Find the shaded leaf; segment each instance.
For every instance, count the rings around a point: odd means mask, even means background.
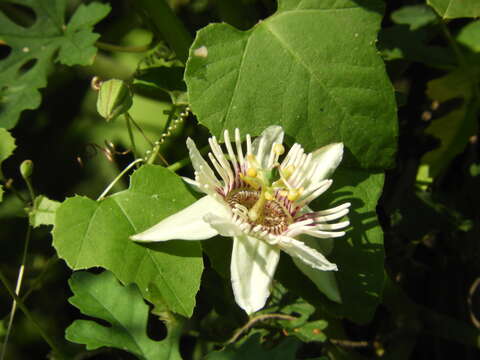
[[[472,18],[480,16],[480,2],[477,0],[427,0],[427,4],[433,7],[442,18],[447,19],[466,17],[470,17]]]
[[[277,276],[281,283],[313,305],[337,317],[345,317],[358,323],[368,322],[372,317],[377,306],[381,301],[384,279],[384,262],[383,233],[379,225],[375,210],[378,199],[382,191],[384,174],[380,173],[373,173],[357,171],[341,168],[335,174],[333,188],[313,203],[312,209],[322,209],[341,204],[347,201],[352,202],[351,211],[348,216],[351,226],[345,237],[334,239],[334,248],[328,259],[337,264],[339,269],[335,274],[342,303],[335,303],[320,294],[316,287],[299,272],[295,268],[289,257],[283,257],[277,272]],[[320,244],[323,239],[316,239]]]
[[[43,225],[54,225],[55,221],[55,215],[56,211],[60,205],[60,202],[51,200],[45,196],[42,195],[35,197],[33,209],[29,213],[29,221],[31,226],[36,227]]]
[[[15,125],[20,114],[24,110],[37,108],[42,100],[38,89],[46,86],[47,77],[54,60],[66,65],[86,65],[91,64],[96,53],[94,44],[99,35],[92,32],[93,26],[107,15],[111,8],[108,4],[92,3],[87,5],[81,4],[68,23],[64,23],[67,0],[17,0],[13,2],[32,8],[36,16],[36,21],[31,27],[23,27],[13,22],[4,14],[0,12],[0,39],[12,49],[9,56],[0,62],[0,82],[2,86],[0,93],[0,127],[10,128]]]
[[[343,141],[350,152],[346,156],[347,165],[371,168],[383,168],[391,166],[396,147],[397,128],[394,93],[375,45],[382,15],[382,1],[370,1],[368,8],[360,6],[357,2],[348,0],[319,2],[313,1],[280,0],[277,12],[248,31],[239,31],[226,24],[212,24],[199,31],[192,47],[185,76],[192,109],[201,123],[208,127],[213,134],[219,136],[224,128],[231,130],[238,126],[245,133],[256,135],[269,125],[274,124],[282,125],[286,132],[310,151],[328,143]]]
[[[292,360],[296,359],[295,354],[299,346],[299,341],[290,337],[282,341],[279,345],[272,349],[268,350],[263,348],[260,339],[260,334],[255,334],[251,336],[244,342],[240,345],[234,345],[228,346],[225,350],[212,352],[205,357],[205,360],[242,360],[246,359],[253,360],[263,360],[267,359],[272,360]]]
[[[457,108],[438,119],[434,120],[426,130],[427,133],[432,135],[440,140],[440,145],[435,149],[425,154],[421,159],[422,163],[430,165],[429,172],[429,176],[436,177],[441,171],[445,169],[456,156],[463,151],[468,142],[470,136],[476,133],[478,108],[477,100],[473,99],[473,91],[474,81],[471,71],[460,68],[442,77],[429,81],[427,89],[427,95],[433,100],[440,102],[440,103],[459,98],[463,100],[462,104]]]
[[[404,25],[395,25],[388,28],[382,29],[379,34],[379,40],[378,47],[381,52],[384,59],[388,61],[403,59],[423,63],[433,67],[445,68],[446,67],[452,67],[456,62],[455,56],[449,48],[429,44],[432,39],[436,34],[425,29],[420,29],[413,31]]]
[[[178,348],[180,333],[171,323],[167,323],[168,332],[167,337],[159,343],[149,338],[146,332],[149,309],[135,285],[122,286],[110,272],[106,271],[100,274],[95,275],[85,272],[75,272],[68,282],[74,294],[68,301],[75,306],[85,315],[94,317],[108,322],[110,326],[104,326],[94,321],[88,320],[75,320],[66,330],[66,339],[76,343],[85,344],[88,350],[92,350],[105,346],[112,347],[128,351],[143,360],[163,359],[172,360],[176,359],[181,360]]]
[[[174,213],[193,203],[195,199],[190,193],[180,177],[159,166],[146,165],[135,172],[131,179],[130,188],[98,202],[79,196],[65,200],[57,211],[53,236],[53,243],[60,257],[64,259],[71,268],[76,270],[99,266],[111,270],[119,280],[126,284],[131,283],[137,284],[144,297],[158,306],[167,306],[170,310],[186,316],[191,316],[195,303],[195,296],[199,288],[203,264],[199,242],[170,242],[142,245],[131,241],[128,237],[152,226],[165,217]]]

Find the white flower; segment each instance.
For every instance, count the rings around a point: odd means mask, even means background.
[[[217,174],[203,158],[192,140],[186,140],[195,173],[195,180],[187,181],[207,195],[181,211],[163,220],[151,228],[130,238],[136,241],[165,241],[174,239],[191,240],[202,240],[218,235],[233,237],[233,250],[231,258],[231,279],[236,302],[249,314],[261,309],[265,304],[270,292],[270,285],[279,260],[281,250],[315,269],[323,271],[337,271],[337,266],[329,261],[319,252],[295,237],[305,234],[321,239],[343,236],[344,232],[339,230],[349,225],[348,221],[330,223],[345,216],[349,212],[350,202],[330,209],[316,212],[309,209],[308,204],[328,189],[333,181],[326,178],[336,169],[343,156],[343,143],[330,144],[307,155],[299,144],[294,144],[280,165],[278,161],[284,152],[283,141],[284,132],[280,126],[270,126],[252,143],[250,135],[246,135],[246,154],[242,146],[239,130],[235,130],[235,142],[231,143],[228,131],[224,133],[226,155],[214,137],[209,139],[211,150],[208,156]]]

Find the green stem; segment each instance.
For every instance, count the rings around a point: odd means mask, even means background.
[[[134,166],[138,163],[144,161],[144,159],[137,159],[131,163],[114,179],[107,187],[97,199],[97,201],[99,201],[103,199],[108,193],[111,189],[123,176],[126,172],[127,172]]]
[[[130,140],[132,148],[133,153],[135,158],[137,157],[137,153],[135,141],[131,125],[131,121],[130,120],[131,118],[127,112],[125,115],[128,133]]]
[[[177,17],[165,0],[137,0],[137,2],[151,18],[155,26],[162,37],[175,52],[178,58],[185,63],[188,58],[189,48],[192,42],[192,37],[183,24]]]
[[[29,321],[33,323],[42,337],[54,352],[64,357],[58,346],[56,345],[54,341],[43,329],[24,304],[20,297],[14,292],[7,280],[2,271],[0,269],[0,280],[3,284],[7,291],[17,304],[24,314]]]
[[[178,161],[167,167],[167,169],[171,170],[171,171],[175,172],[187,165],[191,162],[191,160],[189,156],[188,156]],[[207,152],[210,147],[211,146],[207,145],[206,146],[200,149],[199,151],[202,155]]]
[[[105,50],[115,52],[119,52],[138,53],[142,53],[147,51],[151,48],[150,44],[142,46],[122,46],[110,44],[103,42],[97,41],[95,44],[96,47],[102,50]]]
[[[28,251],[29,244],[31,236],[31,226],[29,225],[27,229],[21,263],[18,273],[16,286],[15,290],[15,294],[18,295],[20,294],[21,286],[22,285],[26,262]],[[16,300],[13,300],[11,309],[7,328],[1,355],[0,360],[4,359],[13,323],[14,317],[16,312],[17,304]]]

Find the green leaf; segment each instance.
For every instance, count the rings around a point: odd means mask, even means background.
[[[13,152],[16,147],[15,140],[11,135],[6,129],[0,128],[0,179],[3,179],[2,169],[1,168],[2,162],[10,156]],[[0,184],[0,203],[3,198],[3,188]]]
[[[41,225],[54,225],[55,221],[55,215],[56,211],[60,205],[60,202],[48,199],[46,196],[40,195],[35,198],[33,207],[29,214],[29,221],[31,226],[37,227]]]
[[[378,47],[384,59],[388,61],[403,59],[416,62],[420,62],[430,66],[440,68],[451,67],[456,64],[456,59],[450,48],[428,44],[432,39],[432,32],[425,29],[421,29],[414,31],[409,30],[408,26],[400,25],[395,25],[391,27],[383,29],[379,34],[379,40]]]
[[[74,270],[100,266],[112,271],[119,280],[126,284],[131,283],[137,284],[144,297],[155,304],[167,306],[170,310],[185,316],[191,316],[195,303],[195,296],[199,288],[203,264],[201,256],[201,249],[198,242],[174,241],[144,245],[133,242],[128,237],[152,226],[164,218],[188,206],[195,200],[179,176],[159,166],[146,165],[140,168],[131,178],[130,188],[98,202],[79,196],[67,199],[57,210],[55,224],[53,231],[53,244],[58,254]]]
[[[418,4],[420,5],[405,6],[391,13],[391,17],[394,22],[398,24],[404,24],[409,25],[411,30],[415,30],[419,28],[429,24],[435,21],[437,17],[434,11],[429,7],[423,4]]]
[[[199,31],[191,49],[185,76],[191,107],[201,123],[208,127],[214,135],[220,136],[224,128],[233,129],[238,126],[243,133],[258,134],[267,126],[273,124],[282,125],[286,132],[310,151],[329,143],[343,141],[348,149],[345,162],[350,166],[369,168],[383,168],[391,166],[396,148],[397,125],[394,94],[375,44],[382,17],[383,6],[381,1],[369,1],[368,7],[361,7],[358,2],[349,0],[333,1],[313,1],[279,0],[278,12],[246,31],[239,31],[226,24],[212,24]]]
[[[475,52],[480,52],[480,20],[477,20],[470,23],[463,27],[457,37],[457,41],[462,44],[466,46]]]
[[[290,337],[284,340],[275,348],[268,350],[263,348],[260,342],[260,334],[255,334],[251,336],[244,342],[240,345],[234,345],[228,346],[225,350],[212,352],[205,357],[205,360],[263,360],[267,359],[272,360],[292,360],[296,359],[295,354],[299,346],[299,341]]]
[[[110,326],[104,326],[92,320],[75,320],[66,330],[66,339],[76,343],[85,344],[89,351],[104,346],[112,347],[128,351],[143,360],[158,359],[181,360],[178,348],[180,329],[175,329],[171,323],[167,323],[168,333],[166,338],[160,342],[155,341],[149,338],[146,333],[149,310],[135,284],[124,288],[111,273],[107,271],[97,275],[84,272],[75,272],[68,282],[74,294],[68,301],[76,307],[85,315],[108,321]]]
[[[176,66],[170,67],[163,66],[159,67],[150,67],[139,71],[133,86],[140,89],[145,87],[166,92],[170,97],[173,104],[180,105],[188,104],[185,84],[183,80],[184,68]]]
[[[333,188],[313,203],[312,209],[323,209],[335,206],[348,201],[352,204],[349,218],[351,225],[345,237],[334,239],[334,248],[332,252],[327,258],[338,265],[339,270],[335,274],[342,303],[336,303],[329,300],[320,293],[313,283],[306,279],[295,267],[289,257],[283,257],[277,272],[277,277],[287,288],[296,293],[313,305],[337,317],[345,317],[358,323],[365,323],[371,320],[377,306],[380,302],[384,281],[384,262],[383,233],[379,225],[375,210],[378,199],[382,193],[384,174],[365,172],[341,168],[333,176]],[[316,239],[320,244],[323,239]]]
[[[466,17],[472,18],[480,16],[480,2],[477,0],[427,0],[427,4],[433,7],[442,18],[447,19]]]
[[[13,137],[10,133],[10,132],[3,128],[0,128],[0,179],[3,178],[1,167],[2,162],[6,159],[12,154],[16,147],[15,143],[15,139]]]
[[[4,41],[11,49],[10,55],[0,62],[0,82],[2,86],[0,93],[0,127],[10,128],[15,125],[21,112],[27,109],[36,109],[42,100],[38,89],[46,86],[47,77],[54,60],[66,65],[87,65],[91,64],[96,53],[94,45],[99,35],[92,32],[93,26],[107,15],[111,6],[94,2],[87,5],[81,4],[68,23],[65,25],[65,13],[67,0],[17,0],[14,2],[29,7],[35,12],[36,20],[32,26],[24,27],[17,24],[8,18],[5,14],[0,12],[0,40]]]
[[[462,99],[463,101],[460,106],[439,119],[433,120],[425,132],[432,135],[440,140],[439,147],[427,153],[422,157],[421,162],[430,166],[428,175],[435,178],[439,173],[445,169],[455,157],[464,150],[470,137],[476,133],[478,125],[476,120],[479,109],[478,101],[473,96],[473,89],[475,78],[469,69],[464,69],[460,68],[442,77],[431,81],[427,84],[427,94],[431,99],[441,103],[455,99]]]

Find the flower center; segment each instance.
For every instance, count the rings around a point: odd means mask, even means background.
[[[276,199],[274,197],[267,200],[260,190],[246,189],[238,189],[230,192],[226,197],[226,201],[232,209],[240,209],[242,213],[242,217],[253,226],[260,225],[262,226],[262,230],[266,230],[271,234],[279,234],[286,230],[293,221],[292,217],[289,211]]]

